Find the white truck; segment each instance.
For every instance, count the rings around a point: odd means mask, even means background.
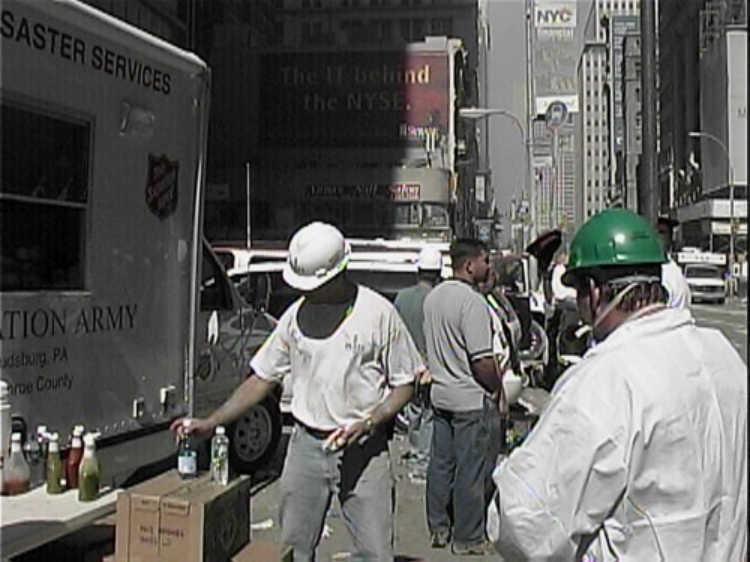
[[[105,483],[119,485],[138,469],[174,453],[174,439],[168,430],[170,420],[183,414],[202,415],[221,403],[246,375],[248,358],[273,327],[274,320],[244,303],[201,234],[210,84],[208,65],[193,55],[75,0],[4,0],[0,22],[2,62],[2,180],[0,187],[2,246],[0,274],[0,377],[9,384],[14,423],[30,433],[41,423],[60,434],[63,444],[76,423],[100,434],[98,442]],[[238,468],[250,471],[270,457],[279,439],[281,418],[274,399],[252,410],[229,431],[233,445],[230,455]]]

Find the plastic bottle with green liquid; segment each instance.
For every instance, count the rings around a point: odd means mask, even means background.
[[[100,466],[95,451],[95,434],[87,433],[84,437],[84,450],[82,459],[79,466],[78,489],[78,499],[81,501],[92,501],[98,498],[99,493],[101,478]]]

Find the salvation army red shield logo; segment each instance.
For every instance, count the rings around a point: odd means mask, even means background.
[[[178,161],[171,161],[165,155],[159,156],[149,155],[147,183],[145,193],[146,202],[149,209],[160,219],[166,218],[176,210],[178,198],[178,177],[179,165]]]

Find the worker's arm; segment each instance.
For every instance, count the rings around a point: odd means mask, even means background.
[[[288,327],[291,307],[282,316],[277,325],[250,362],[251,375],[233,393],[227,401],[207,418],[197,418],[192,420],[190,426],[190,432],[199,435],[206,436],[211,434],[216,426],[230,423],[237,419],[251,407],[261,402],[271,391],[275,384],[281,384],[284,378],[290,371],[289,347],[286,338],[286,331]],[[171,427],[172,431],[181,431],[181,419],[173,422]]]
[[[423,364],[421,356],[405,324],[394,308],[388,317],[386,342],[382,368],[387,375],[387,380],[391,389],[384,400],[377,405],[364,419],[356,422],[345,428],[340,428],[331,439],[337,441],[337,447],[347,446],[357,442],[363,437],[391,421],[396,415],[412,398],[414,394],[414,381],[420,379],[427,370]]]
[[[218,425],[226,425],[233,422],[249,409],[262,401],[271,391],[276,383],[272,381],[265,380],[255,375],[252,375],[237,388],[226,402],[206,418],[191,418],[190,433],[200,436],[210,436]],[[172,431],[180,432],[183,418],[179,418],[171,424]]]
[[[602,384],[590,389],[590,378],[587,386],[565,397],[553,396],[552,402],[523,444],[495,470],[493,477],[497,490],[487,511],[487,532],[497,551],[507,559],[540,560],[573,560],[585,537],[595,535],[617,504],[626,486],[627,472],[622,440],[627,434],[625,427],[628,409],[623,399],[618,402],[607,401],[607,397],[627,395],[603,391]]]
[[[399,411],[411,400],[414,391],[413,384],[407,384],[393,388],[385,400],[378,405],[365,419],[356,422],[345,428],[340,428],[328,439],[336,443],[335,448],[342,448],[357,443],[364,437],[372,433],[392,420]]]
[[[238,387],[227,401],[219,408],[210,415],[208,419],[214,427],[218,425],[225,425],[234,421],[239,418],[242,414],[265,399],[272,390],[276,383],[272,381],[261,378],[253,374]]]
[[[488,393],[493,394],[501,387],[502,383],[501,378],[497,372],[495,361],[493,356],[485,356],[471,362],[471,368],[473,377]]]

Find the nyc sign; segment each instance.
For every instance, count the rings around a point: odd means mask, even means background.
[[[567,29],[576,27],[576,6],[575,2],[551,2],[537,1],[534,5],[534,15],[535,27],[538,29]]]

